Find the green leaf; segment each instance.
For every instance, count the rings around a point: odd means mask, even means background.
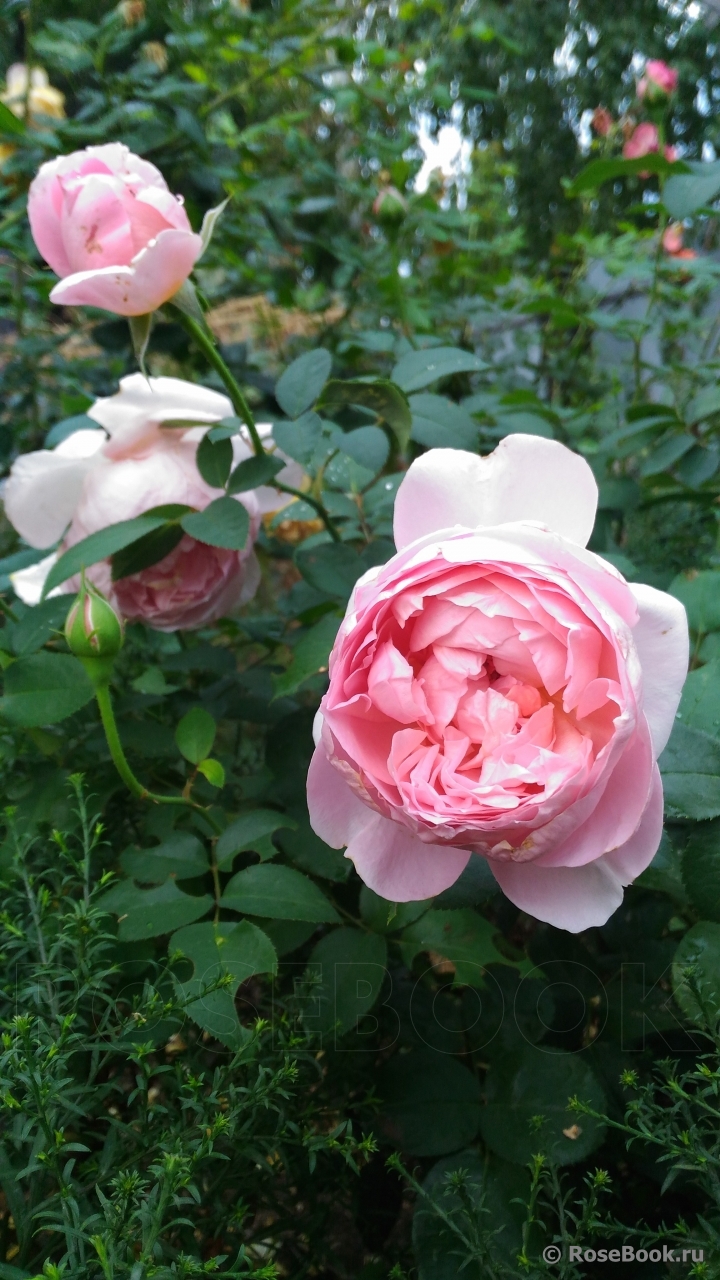
[[[685,724],[720,740],[720,658],[716,658],[702,667],[688,674],[683,690],[677,714],[677,718]]]
[[[676,721],[669,741],[658,762],[663,781],[666,811],[671,817],[701,820],[720,816],[720,743],[706,734]]]
[[[348,879],[352,864],[340,850],[331,848],[315,834],[307,821],[303,821],[298,826],[297,830],[283,829],[277,838],[282,851],[289,859],[306,872],[335,882],[342,882]]]
[[[328,378],[332,365],[332,358],[329,352],[323,349],[318,349],[304,354],[297,359],[283,372],[275,387],[275,397],[283,412],[291,418],[296,419],[315,404]]]
[[[341,451],[375,475],[385,466],[389,453],[389,444],[388,439],[384,431],[378,427],[368,426],[355,429],[346,433],[342,440]]]
[[[62,555],[51,569],[43,587],[43,598],[51,590],[90,566],[113,555],[149,533],[162,527],[166,522],[166,516],[145,514],[129,520],[110,525],[78,542]]]
[[[361,1030],[361,1020],[374,1004],[380,992],[386,973],[387,949],[384,938],[345,926],[332,931],[318,942],[311,953],[308,964],[308,975],[312,980],[312,1012],[309,1019],[313,1030],[321,1033],[333,1030],[340,1036],[353,1029]]]
[[[418,1197],[413,1214],[412,1239],[418,1266],[418,1280],[487,1280],[490,1275],[515,1274],[522,1244],[525,1207],[529,1198],[529,1177],[527,1172],[487,1154],[470,1149],[437,1161],[423,1183],[423,1197]],[[491,1261],[497,1268],[490,1271],[483,1260],[464,1262],[458,1246],[458,1239],[447,1219],[456,1226],[469,1216],[488,1230],[487,1246]]]
[[[323,422],[315,412],[308,412],[294,422],[278,421],[273,422],[273,437],[278,448],[286,455],[306,466],[310,466],[314,455],[323,438]]]
[[[0,103],[0,134],[16,136],[24,135],[26,128],[24,121],[16,116],[5,103]]]
[[[0,716],[6,721],[18,727],[35,727],[60,722],[86,705],[94,696],[93,688],[87,675],[79,661],[73,656],[43,651],[16,659],[4,672],[4,695],[0,700]]]
[[[129,848],[120,855],[120,865],[127,875],[141,882],[151,884],[162,884],[171,876],[180,880],[193,878],[203,874],[209,869],[208,856],[198,836],[185,832],[177,832],[157,846],[146,849]]]
[[[291,663],[287,670],[280,675],[273,675],[274,698],[288,696],[296,691],[310,677],[327,670],[329,657],[340,625],[341,620],[335,613],[323,615],[315,625],[303,635],[295,646]]]
[[[682,875],[680,857],[667,832],[664,831],[657,851],[650,864],[635,881],[636,885],[667,894],[682,907],[686,907],[688,899]]]
[[[478,424],[464,408],[446,397],[427,393],[412,395],[409,402],[412,413],[412,439],[428,448],[439,447],[449,447],[473,451],[477,449],[479,430]]]
[[[358,405],[371,410],[391,427],[395,434],[401,449],[405,449],[409,439],[411,424],[411,413],[407,398],[403,390],[393,382],[387,379],[375,379],[371,381],[359,380],[332,380],[327,383],[319,403],[320,408],[331,409],[350,404]]]
[[[274,479],[286,464],[280,459],[269,454],[264,454],[248,458],[238,464],[232,472],[227,487],[227,491],[230,495],[251,490],[263,485],[271,484]]]
[[[236,924],[204,922],[179,929],[170,939],[169,950],[171,954],[179,952],[193,964],[193,976],[185,982],[176,977],[176,986],[180,999],[189,1002],[186,1006],[187,1013],[205,1030],[231,1048],[239,1047],[251,1034],[239,1023],[234,1000],[239,985],[257,973],[275,973],[277,969],[277,956],[271,941],[259,928],[248,921],[242,921]],[[213,990],[207,990],[224,978],[224,985]]]
[[[604,1138],[605,1126],[591,1117],[568,1110],[568,1100],[576,1096],[602,1114],[607,1109],[604,1094],[594,1074],[580,1054],[526,1044],[521,1048],[493,1059],[485,1081],[486,1106],[482,1109],[480,1125],[482,1135],[489,1148],[502,1158],[520,1165],[526,1165],[535,1153],[543,1153],[560,1166],[585,1160]]]
[[[473,906],[489,900],[500,892],[498,883],[493,875],[487,860],[481,856],[472,856],[457,881],[435,898],[435,907],[453,909]]]
[[[75,599],[74,595],[68,594],[53,598],[27,610],[17,623],[7,623],[0,633],[0,647],[9,649],[18,656],[27,655],[38,651],[51,639],[63,631],[68,612]]]
[[[458,1150],[474,1140],[479,1126],[481,1110],[479,1085],[475,1076],[454,1058],[428,1049],[395,1056],[378,1072],[376,1089],[383,1102],[380,1120],[385,1139],[411,1156],[439,1156]]]
[[[720,922],[720,819],[699,824],[691,830],[681,857],[682,879],[692,904],[699,915],[711,921]]]
[[[651,450],[640,466],[640,475],[644,478],[650,477],[670,468],[696,445],[695,436],[683,433],[673,435],[663,440]]]
[[[485,362],[472,353],[459,348],[449,347],[434,347],[409,352],[399,360],[392,372],[392,380],[406,393],[419,390],[443,378],[462,372],[480,372],[488,367]]]
[[[720,990],[720,923],[701,920],[684,935],[674,955],[672,970],[673,993],[678,1004],[687,1017],[700,1025],[713,1024],[720,1010],[718,1006],[718,994]],[[699,991],[699,1000],[692,988],[694,984]],[[689,968],[692,972],[692,983],[688,972]]]
[[[163,884],[151,889],[139,889],[132,880],[123,881],[113,887],[98,900],[97,906],[102,910],[118,916],[118,937],[121,942],[126,942],[155,937],[170,933],[184,925],[192,923],[207,913],[213,902],[211,895],[190,896],[179,889],[174,878],[170,876]]]
[[[720,191],[720,162],[692,164],[692,174],[679,174],[671,176],[665,184],[662,193],[662,202],[672,218],[682,221],[696,211],[709,203]]]
[[[312,922],[339,922],[339,917],[334,908],[319,888],[305,876],[290,868],[270,863],[261,863],[247,868],[237,873],[230,881],[223,895],[222,905],[251,915],[263,916],[273,919],[305,920]]]
[[[199,762],[197,767],[199,772],[203,775],[212,786],[221,789],[225,784],[225,771],[221,763],[215,759],[211,758],[207,758]]]
[[[348,598],[357,580],[366,569],[353,548],[343,543],[327,543],[308,549],[299,549],[295,555],[295,562],[304,579],[317,590],[345,602]]]
[[[217,840],[216,853],[218,864],[221,870],[229,870],[235,857],[239,852],[252,851],[262,854],[266,851],[270,836],[276,831],[282,828],[292,828],[296,825],[293,819],[274,810],[258,809],[243,814],[232,822]],[[277,851],[270,844],[271,856]]]
[[[233,448],[231,440],[227,438],[213,441],[206,432],[198,446],[196,454],[196,465],[201,476],[210,487],[221,489],[225,487],[232,467],[233,455]]]
[[[667,590],[684,605],[687,612],[690,627],[695,633],[704,634],[720,629],[720,570],[691,570],[674,578]]]
[[[114,554],[111,558],[112,581],[117,581],[140,572],[165,559],[176,547],[182,539],[183,531],[176,522],[167,522]]]
[[[183,530],[197,540],[207,545],[234,550],[242,550],[247,543],[249,532],[249,516],[244,504],[228,496],[223,496],[213,501],[202,511],[185,516],[180,520]]]
[[[688,166],[683,162],[671,162],[658,153],[651,153],[637,159],[624,159],[620,157],[594,160],[583,169],[572,182],[566,185],[566,195],[571,198],[588,191],[595,190],[608,181],[623,177],[636,176],[641,173],[672,175],[688,172]]]
[[[435,952],[451,961],[455,967],[455,981],[459,984],[482,986],[484,967],[490,963],[511,964],[497,949],[493,940],[498,931],[496,927],[470,908],[456,910],[430,910],[404,931],[400,940],[404,956],[409,962],[421,951]]]
[[[217,728],[215,720],[203,707],[195,706],[183,717],[175,730],[175,741],[183,757],[191,763],[197,765],[209,755],[214,742]]]

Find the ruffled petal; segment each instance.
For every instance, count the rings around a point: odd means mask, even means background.
[[[396,544],[400,550],[421,537],[458,525],[473,529],[521,521],[535,521],[575,543],[585,547],[592,531],[597,505],[597,485],[591,469],[582,457],[555,441],[519,433],[504,438],[491,455],[484,457],[454,449],[432,449],[412,463],[398,490],[395,503],[394,528]]]
[[[670,736],[688,669],[689,653],[688,624],[684,606],[672,596],[645,584],[628,584],[636,600],[639,612],[639,621],[632,631],[642,669],[643,709],[649,726],[656,758],[660,755]]]
[[[403,902],[429,899],[449,888],[459,878],[471,855],[469,850],[442,845],[426,844],[406,828],[378,814],[372,814],[370,823],[349,840],[346,856],[352,860],[358,873],[365,884],[379,895],[392,902]]]
[[[160,232],[155,240],[137,255],[130,266],[107,267],[73,274],[60,281],[52,290],[49,299],[58,305],[86,305],[93,306],[124,316],[139,316],[154,311],[174,295],[188,277],[202,250],[202,237],[189,232],[170,229]]]

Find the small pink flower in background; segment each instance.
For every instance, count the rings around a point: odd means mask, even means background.
[[[53,449],[21,455],[13,465],[4,494],[6,515],[27,543],[41,549],[61,541],[60,552],[110,524],[135,517],[156,506],[180,502],[202,510],[222,492],[207,485],[198,472],[195,459],[198,443],[212,424],[233,413],[229,399],[213,390],[172,378],[146,378],[137,373],[122,380],[119,393],[96,402],[87,414],[105,430],[79,430]],[[252,546],[263,514],[283,508],[288,497],[267,486],[237,496],[250,514],[250,534],[245,548],[240,552],[207,546],[186,535],[173,551],[161,561],[139,573],[112,583],[107,561],[89,567],[87,576],[129,620],[141,620],[157,630],[195,629],[228,614],[252,597],[259,583],[259,570]],[[55,553],[37,565],[13,575],[14,590],[28,604],[37,604],[45,578],[58,557]],[[240,437],[232,438],[235,464],[252,454],[248,443]],[[293,462],[279,476],[292,486],[302,482],[302,470]],[[268,442],[272,428],[265,423],[258,428]],[[162,427],[168,421],[189,423],[187,427]],[[75,578],[62,589],[77,590]]]
[[[696,251],[689,248],[685,248],[683,244],[683,226],[681,222],[676,222],[669,225],[663,234],[662,241],[663,247],[665,251],[669,256],[680,259],[695,259],[697,255]]]
[[[394,524],[398,552],[386,565],[370,570],[356,585],[330,659],[330,685],[317,718],[317,746],[307,781],[312,828],[332,847],[344,846],[364,882],[391,902],[428,899],[453,884],[472,857],[483,856],[510,901],[538,918],[574,932],[604,923],[622,901],[623,889],[650,863],[662,832],[663,796],[656,760],[669,737],[687,669],[688,635],[684,609],[675,599],[649,586],[628,583],[602,558],[585,550],[597,507],[597,485],[586,461],[556,442],[518,434],[507,437],[486,459],[457,450],[433,449],[412,464],[397,492]]]
[[[612,114],[605,107],[599,106],[593,112],[591,123],[593,129],[598,135],[603,137],[608,136],[612,129],[614,124],[614,120]]]
[[[63,156],[42,165],[29,190],[28,212],[32,233],[39,252],[61,279],[49,296],[58,305],[90,305],[125,316],[138,316],[155,310],[174,295],[188,277],[203,248],[202,237],[193,232],[180,197],[172,195],[160,171],[119,143],[110,143]]]
[[[627,159],[636,159],[659,151],[659,136],[657,126],[649,122],[644,122],[636,126],[631,136],[626,140],[623,149],[623,157]]]
[[[639,99],[651,102],[670,96],[675,93],[678,83],[678,72],[663,61],[650,59],[647,63],[644,74],[636,86]]]

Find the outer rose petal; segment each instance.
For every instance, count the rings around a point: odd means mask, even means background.
[[[643,687],[643,709],[649,726],[656,759],[661,754],[670,736],[688,668],[689,654],[689,642],[687,618],[683,605],[671,595],[644,584],[628,584],[638,604],[639,621],[633,629],[633,636],[641,662]]]
[[[358,798],[328,759],[323,744],[318,743],[309,768],[307,783],[307,798],[311,825],[316,834],[333,848],[340,848],[348,844],[353,837],[371,822],[376,814]]]
[[[623,898],[623,886],[629,884],[651,862],[659,844],[662,832],[663,806],[662,784],[656,768],[652,793],[638,828],[625,844],[593,862],[580,867],[542,868],[532,863],[500,862],[489,860],[490,867],[503,892],[520,909],[540,920],[573,933],[604,924],[620,905]]]
[[[470,851],[447,846],[426,844],[406,828],[378,814],[372,814],[371,822],[350,840],[345,856],[352,860],[363,882],[385,899],[395,902],[419,901],[433,897],[452,885],[462,873],[471,855]]]
[[[42,165],[31,185],[28,196],[28,216],[33,238],[41,255],[58,275],[63,276],[70,274],[72,269],[63,241],[60,224],[60,212],[62,205],[62,193],[58,180],[57,173],[61,157]]]
[[[22,602],[29,606],[35,606],[40,602],[45,581],[51,569],[57,561],[58,557],[56,553],[52,553],[34,565],[9,575],[15,593]],[[56,587],[48,593],[48,598],[63,594],[62,587]]]
[[[209,388],[172,377],[145,377],[140,372],[121,378],[118,393],[97,400],[87,412],[90,417],[104,427],[113,438],[120,433],[135,427],[136,423],[150,421],[158,423],[173,419],[204,423],[212,423],[232,414],[232,404],[226,396]]]
[[[395,500],[394,533],[398,550],[426,535],[458,525],[472,529],[502,525],[517,521],[536,521],[575,543],[585,547],[592,531],[597,505],[598,489],[592,472],[585,460],[558,442],[519,433],[505,437],[488,458],[454,449],[432,449],[412,463],[400,486]]]
[[[51,546],[59,540],[72,518],[81,494],[86,476],[94,464],[94,455],[106,440],[102,431],[78,431],[53,451],[43,450],[20,456],[13,465],[4,493],[4,505],[9,520],[29,545],[40,549]]]
[[[131,267],[108,267],[73,274],[60,281],[51,291],[50,300],[59,305],[91,305],[123,316],[140,316],[155,310],[175,294],[190,274],[203,246],[200,235],[168,228],[160,233],[157,238],[136,256]]]

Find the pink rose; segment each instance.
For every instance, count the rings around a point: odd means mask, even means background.
[[[137,316],[155,310],[174,295],[188,277],[203,248],[202,236],[193,233],[181,197],[172,196],[160,171],[119,143],[110,143],[65,155],[42,165],[29,190],[28,213],[33,237],[40,253],[62,279],[52,290],[50,300],[60,305],[90,305],[126,316]]]
[[[330,684],[318,717],[318,743],[308,776],[309,817],[317,834],[334,848],[344,846],[364,882],[390,901],[423,900],[454,883],[472,856],[484,856],[504,893],[525,912],[573,932],[604,923],[622,900],[624,888],[649,864],[660,842],[663,814],[662,784],[655,760],[669,737],[687,668],[688,638],[684,609],[675,599],[649,586],[627,583],[611,565],[585,549],[596,516],[597,486],[587,462],[558,443],[517,433],[504,439],[490,457],[434,448],[412,464],[398,491],[395,507],[396,555],[383,567],[370,570],[357,583],[330,660]]]
[[[644,75],[637,84],[637,96],[642,100],[653,102],[675,93],[678,83],[678,72],[663,61],[651,59],[647,62]]]
[[[636,159],[651,153],[659,152],[659,136],[657,127],[654,123],[644,122],[636,126],[632,134],[625,143],[623,149],[623,157],[627,159]]]
[[[202,480],[195,463],[198,444],[210,425],[232,414],[230,402],[223,394],[173,378],[147,379],[138,373],[122,380],[118,394],[97,401],[87,413],[106,430],[79,430],[53,449],[21,455],[13,465],[4,496],[7,517],[30,546],[48,548],[61,540],[60,552],[110,524],[129,519],[161,504],[180,503],[203,509],[222,494]],[[88,577],[110,598],[127,620],[141,620],[158,630],[195,629],[226,615],[253,596],[259,581],[259,570],[252,548],[262,513],[282,508],[289,500],[273,488],[264,487],[237,496],[250,514],[250,533],[246,547],[240,552],[211,547],[185,535],[176,548],[159,563],[112,584],[107,561],[90,567]],[[21,600],[37,604],[45,578],[58,557],[54,553],[38,565],[15,574],[12,583]],[[235,464],[252,453],[243,437],[232,438]],[[295,463],[279,474],[283,481],[297,485],[303,475]],[[187,427],[162,427],[162,422],[187,422]],[[271,428],[265,423],[259,429],[268,441]],[[78,589],[75,578],[65,589]]]

